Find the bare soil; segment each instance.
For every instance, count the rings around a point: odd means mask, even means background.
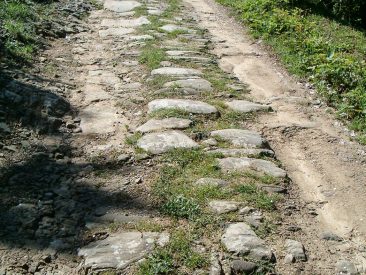
[[[257,128],[262,131],[274,149],[278,158],[288,172],[293,184],[291,196],[299,200],[299,209],[287,218],[288,223],[297,223],[302,229],[300,234],[310,255],[310,261],[305,268],[305,274],[334,274],[331,265],[341,258],[359,259],[362,266],[363,262],[366,227],[366,203],[365,199],[366,165],[366,148],[353,141],[351,133],[336,119],[332,109],[323,104],[306,82],[296,80],[281,66],[271,52],[262,45],[261,41],[255,41],[248,34],[247,30],[232,17],[229,11],[211,0],[196,1],[192,0],[183,1],[191,6],[199,20],[200,26],[207,29],[217,42],[212,52],[220,58],[220,67],[227,72],[231,72],[250,87],[253,100],[259,102],[271,102],[276,114],[261,115]],[[318,240],[321,232],[332,231],[348,241],[338,245]],[[287,274],[294,274],[285,267],[279,267]]]

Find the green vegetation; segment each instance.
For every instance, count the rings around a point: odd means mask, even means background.
[[[218,168],[217,159],[223,156],[219,154],[206,154],[203,149],[190,150],[182,149],[175,149],[165,154],[162,159],[164,165],[159,172],[159,176],[156,180],[153,186],[153,192],[162,207],[162,212],[170,216],[177,218],[186,218],[195,221],[210,212],[204,211],[208,201],[214,199],[229,199],[248,203],[256,207],[267,210],[273,210],[280,197],[268,194],[256,187],[260,184],[274,184],[278,183],[276,179],[268,176],[262,176],[250,173],[225,173]],[[214,186],[195,186],[195,181],[204,177],[220,178],[235,182],[232,188],[225,188]]]
[[[207,256],[192,250],[192,243],[194,240],[192,232],[186,231],[181,229],[177,229],[172,234],[169,244],[163,248],[157,248],[153,254],[144,262],[140,266],[139,274],[143,275],[152,274],[182,274],[177,271],[177,267],[186,271],[184,274],[190,274],[194,269],[206,266],[208,262]]]
[[[31,1],[8,0],[10,1],[0,1],[0,44],[2,55],[5,55],[11,58],[15,58],[20,61],[28,61],[32,58],[32,54],[36,51],[41,44],[39,35],[37,32],[37,25],[47,18],[52,10],[52,5],[48,4],[42,4]]]
[[[366,50],[366,39],[364,31],[358,30],[318,14],[315,10],[299,8],[298,1],[281,0],[277,1],[271,0],[217,0],[217,1],[234,9],[249,28],[255,37],[260,37],[270,45],[279,56],[290,72],[295,74],[302,78],[306,78],[314,84],[319,92],[328,103],[338,109],[339,117],[350,122],[350,128],[361,132],[361,134],[366,135],[366,64],[365,60]],[[331,6],[338,9],[341,1],[331,1],[335,5]],[[344,3],[353,1],[342,1]],[[360,139],[365,140],[361,135]]]
[[[167,109],[163,109],[151,112],[149,115],[149,117],[159,119],[169,118],[173,117],[180,118],[189,118],[190,116],[189,112],[183,110],[178,108],[165,108]]]
[[[177,218],[185,218],[192,219],[196,217],[200,212],[200,208],[198,204],[193,200],[189,198],[187,198],[181,195],[179,195],[171,198],[164,204],[162,208],[163,212],[164,213]]]
[[[126,137],[125,139],[125,143],[129,145],[134,146],[136,145],[138,140],[142,137],[142,134],[140,133],[136,133]]]
[[[158,68],[160,66],[160,62],[164,61],[166,58],[165,51],[156,46],[154,43],[147,43],[147,44],[143,49],[140,56],[139,61],[142,64],[144,64],[151,70]]]

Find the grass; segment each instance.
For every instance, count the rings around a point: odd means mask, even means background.
[[[278,181],[268,176],[260,176],[250,173],[224,173],[218,168],[217,158],[222,157],[220,154],[207,154],[201,149],[190,150],[182,149],[175,149],[165,154],[162,159],[163,165],[159,172],[159,176],[155,181],[152,187],[153,192],[162,207],[163,213],[176,218],[186,218],[192,220],[199,219],[201,215],[205,214],[205,208],[209,200],[216,199],[231,199],[241,202],[245,202],[261,209],[270,210],[276,209],[276,204],[279,200],[281,196],[267,194],[256,187],[260,184],[265,184]],[[194,182],[203,177],[221,178],[235,183],[232,188],[223,188],[212,186],[196,186]]]
[[[155,43],[148,43],[142,50],[141,54],[139,58],[139,63],[144,64],[148,67],[148,69],[152,70],[160,67],[160,62],[164,61],[166,59],[166,55],[164,50],[160,49]]]
[[[313,83],[326,102],[337,109],[339,118],[348,122],[351,129],[360,132],[359,142],[365,142],[366,130],[366,41],[365,30],[353,28],[318,14],[314,11],[302,9],[292,5],[292,1],[256,0],[216,0],[220,3],[232,7],[239,17],[249,28],[254,37],[263,39],[278,55],[290,72]]]
[[[22,2],[14,0],[8,1],[0,1],[0,16],[1,20],[0,33],[2,42],[1,45],[3,51],[7,56],[15,58],[21,61],[30,61],[32,58],[32,54],[40,47],[39,38],[37,31],[36,24],[41,22],[50,10],[50,5],[48,4],[44,5],[33,2]]]
[[[176,117],[177,118],[182,118],[189,119],[190,117],[190,116],[189,112],[183,110],[178,108],[165,108],[167,109],[162,109],[151,112],[149,115],[150,118],[161,119]]]
[[[138,140],[142,137],[142,134],[140,133],[135,133],[131,135],[130,135],[125,138],[125,143],[129,145],[134,146],[136,145]]]
[[[186,270],[185,274],[189,274],[195,269],[207,266],[208,262],[207,256],[197,252],[192,249],[194,238],[192,232],[180,229],[178,229],[174,231],[173,230],[169,244],[163,248],[157,248],[152,255],[147,258],[147,260],[140,265],[139,274],[143,275],[152,274],[183,274],[177,271],[177,266],[181,270]]]

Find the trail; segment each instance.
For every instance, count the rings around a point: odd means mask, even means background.
[[[349,134],[311,89],[303,83],[297,83],[276,61],[259,42],[251,39],[244,28],[231,17],[228,11],[211,0],[153,1],[122,1],[104,0],[102,9],[93,11],[82,25],[87,30],[53,42],[50,48],[42,53],[43,66],[40,73],[42,77],[50,76],[50,68],[57,68],[57,78],[69,85],[64,94],[71,107],[57,134],[39,137],[40,143],[46,151],[42,158],[15,168],[7,177],[14,200],[3,206],[7,223],[2,233],[1,265],[5,274],[155,274],[156,269],[165,267],[175,274],[362,274],[366,273],[365,212],[366,153],[364,147],[350,141]],[[29,189],[29,197],[17,198],[14,191],[27,180],[34,189]],[[162,257],[161,251],[168,251],[169,256]]]

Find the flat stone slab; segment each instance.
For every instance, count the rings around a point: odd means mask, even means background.
[[[134,19],[103,19],[101,23],[101,26],[104,27],[117,27],[132,28],[148,24],[150,24],[150,21],[145,17],[144,16]]]
[[[194,69],[187,68],[167,67],[164,67],[160,68],[152,70],[151,75],[154,76],[158,75],[173,76],[183,77],[194,76],[198,76],[202,75],[202,72],[198,70]]]
[[[165,25],[159,28],[162,30],[169,33],[177,31],[188,32],[189,32],[193,31],[189,29],[184,27],[172,24],[169,24]]]
[[[215,200],[210,202],[209,201],[209,206],[213,212],[217,213],[218,214],[223,214],[231,212],[237,211],[240,205],[240,203],[231,201]]]
[[[286,171],[278,167],[273,163],[269,161],[259,159],[245,158],[241,158],[227,157],[229,158],[218,159],[219,165],[220,168],[227,171],[254,171],[261,172],[276,178],[285,178],[287,175]]]
[[[116,27],[118,28],[109,28],[105,30],[101,30],[99,31],[99,35],[101,38],[105,38],[109,36],[124,36],[128,34],[133,33],[135,30],[132,28]]]
[[[228,182],[224,180],[215,178],[199,178],[195,183],[195,185],[200,186],[210,186],[219,187],[223,187],[229,184],[228,183]]]
[[[235,146],[247,148],[250,148],[263,147],[267,141],[256,132],[247,130],[239,129],[225,129],[221,130],[212,131],[211,136],[220,138],[231,143]]]
[[[117,76],[112,72],[104,70],[92,70],[94,71],[89,71],[88,74],[86,81],[86,83],[91,84],[111,85],[112,86],[117,84],[121,82],[120,78]]]
[[[122,126],[126,123],[126,119],[121,117],[117,114],[117,110],[110,105],[112,104],[108,101],[105,102],[101,101],[101,102],[94,103],[81,110],[79,114],[79,118],[81,119],[80,126],[82,130],[83,134],[102,134],[114,132],[116,128],[114,127],[117,125]]]
[[[122,13],[131,11],[136,8],[142,5],[142,4],[136,1],[120,1],[110,0],[106,0],[104,4],[104,9],[110,10],[115,12]]]
[[[132,35],[134,36],[129,36],[125,39],[128,41],[140,41],[153,40],[154,38],[153,36],[149,35]]]
[[[223,148],[219,148],[221,149],[216,149],[208,151],[207,152],[207,153],[216,154],[221,154],[226,157],[244,157],[257,156],[261,155],[273,157],[275,153],[271,150],[265,149],[241,149]]]
[[[155,154],[161,154],[173,149],[180,148],[186,148],[186,149],[198,147],[198,144],[182,132],[178,131],[165,131],[167,132],[151,133],[146,135],[137,141],[137,146],[150,153]]]
[[[175,118],[167,118],[160,120],[152,119],[148,121],[147,122],[136,129],[137,132],[145,133],[150,132],[167,129],[185,129],[189,127],[191,125],[192,121],[187,119]]]
[[[84,266],[94,270],[111,268],[120,270],[125,268],[131,264],[145,257],[154,248],[155,244],[163,246],[169,241],[169,235],[166,233],[144,232],[125,232],[111,235],[108,238],[91,243],[86,246],[81,248],[78,252],[78,256],[84,257],[85,261]]]
[[[251,258],[259,260],[264,260],[268,261],[272,260],[273,256],[272,252],[270,248],[266,246],[265,242],[257,236],[250,226],[242,222],[230,224],[227,228],[221,238],[221,241],[228,251],[237,254],[250,257]]]
[[[270,111],[271,109],[271,107],[267,105],[263,105],[259,104],[244,100],[233,100],[235,101],[225,102],[225,103],[229,108],[229,109],[233,110],[237,112],[244,113],[260,111]]]
[[[151,112],[160,110],[165,109],[179,109],[190,113],[197,114],[213,114],[217,113],[217,109],[213,106],[204,102],[200,101],[181,99],[156,99],[158,100],[151,101],[148,105],[148,112],[151,113]]]
[[[192,51],[175,50],[170,50],[166,51],[166,54],[170,56],[185,56],[189,55],[187,56],[194,54],[199,54],[198,52]]]
[[[101,85],[90,84],[86,84],[86,85],[83,89],[85,95],[84,100],[85,103],[88,104],[95,102],[106,100],[108,100],[112,97],[111,96],[108,92],[106,92],[104,87]]]
[[[186,88],[193,89],[199,91],[209,91],[207,92],[214,91],[210,82],[204,79],[200,78],[195,78],[197,79],[185,79],[168,82],[163,85],[163,87],[173,87]]]

